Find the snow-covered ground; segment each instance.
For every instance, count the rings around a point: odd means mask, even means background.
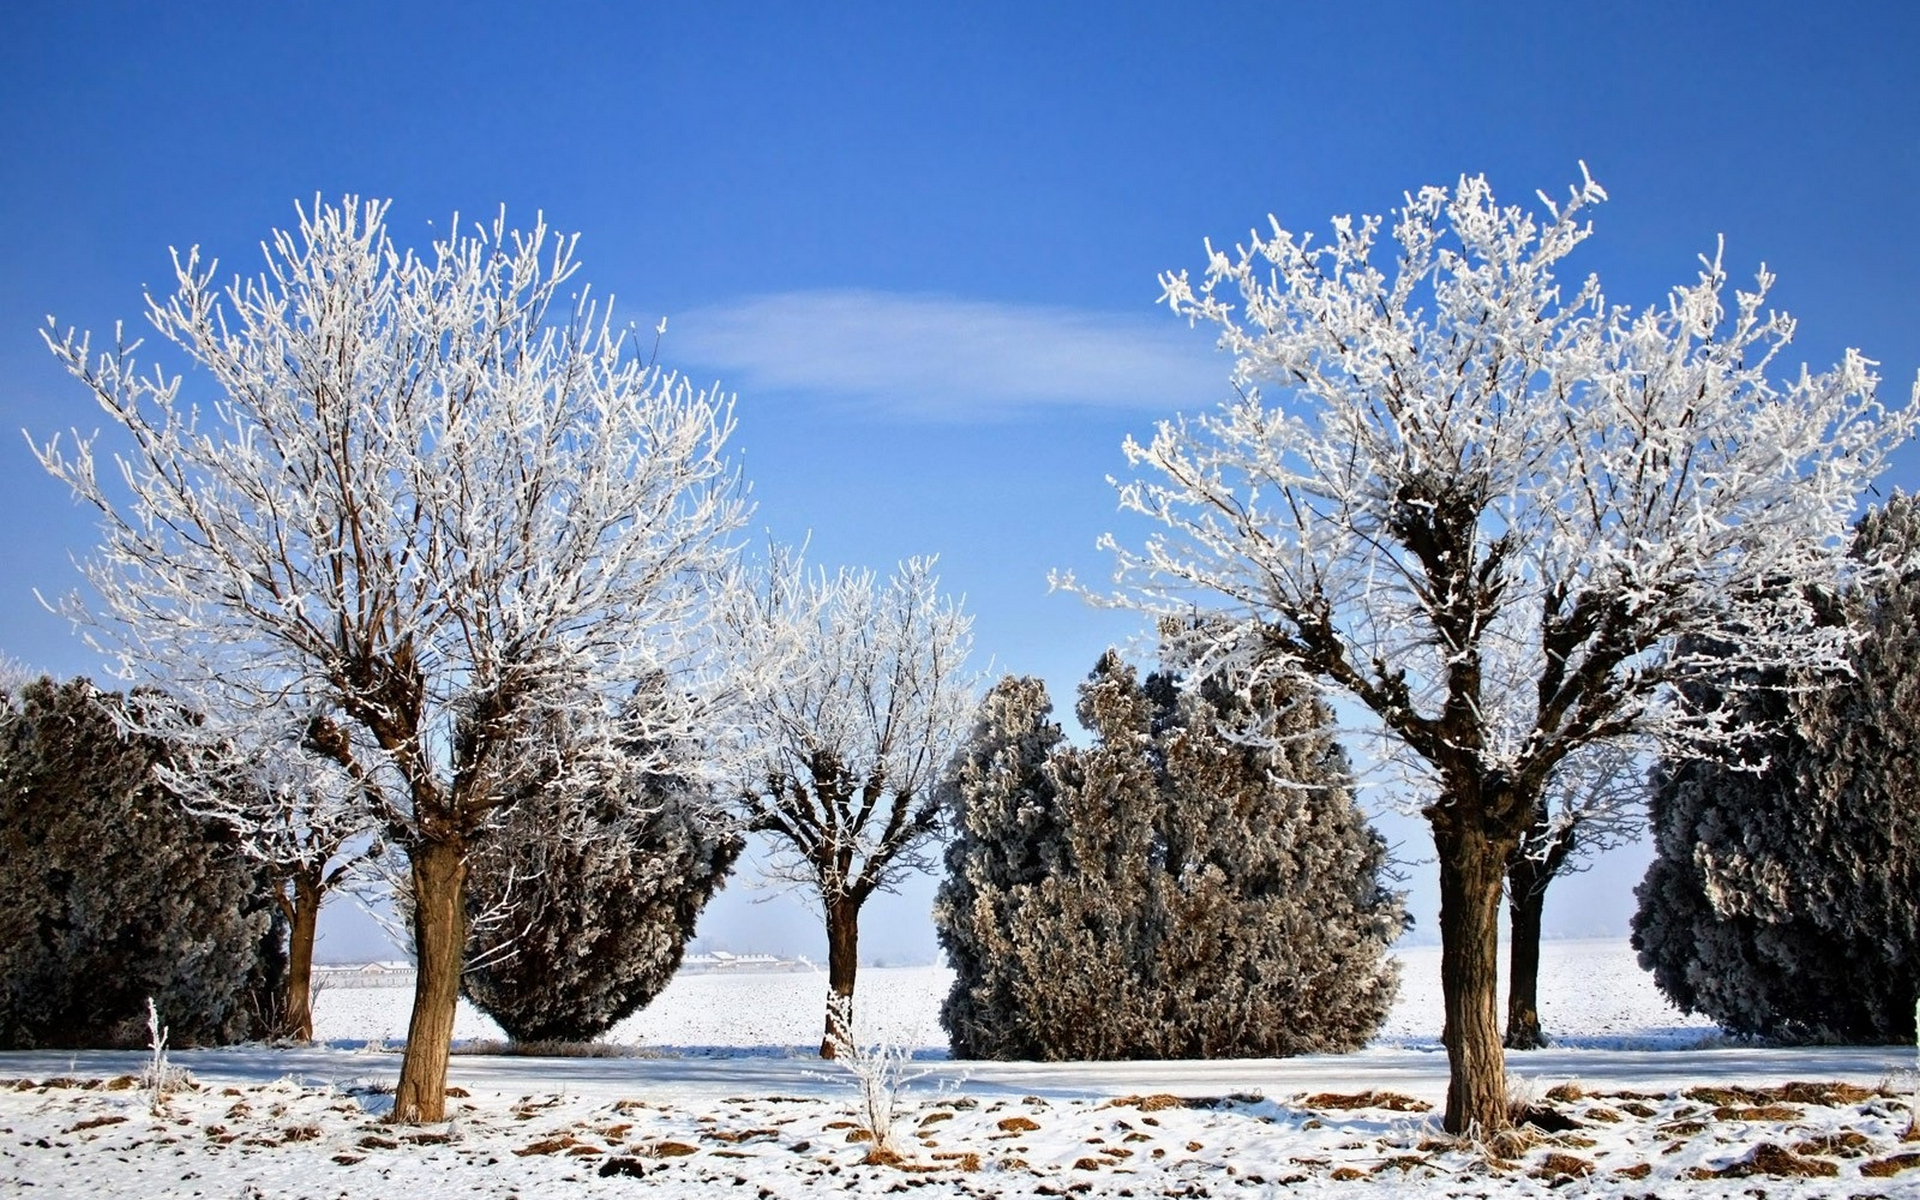
[[[0,1075],[24,1081],[0,1092],[0,1195],[409,1197],[613,1195],[652,1183],[657,1195],[786,1197],[831,1192],[944,1196],[1238,1196],[1284,1191],[1288,1196],[1491,1195],[1920,1196],[1920,1144],[1902,1144],[1914,1059],[1912,1048],[1765,1049],[1724,1043],[1711,1026],[1668,1008],[1619,941],[1546,945],[1541,1015],[1557,1046],[1508,1058],[1516,1087],[1573,1124],[1482,1144],[1444,1138],[1430,1109],[1445,1099],[1446,1059],[1438,1047],[1438,950],[1406,949],[1402,998],[1379,1039],[1357,1055],[1212,1063],[990,1064],[946,1061],[936,1015],[949,976],[935,967],[862,971],[861,1035],[915,1048],[895,1127],[896,1165],[868,1163],[849,1072],[815,1060],[824,982],[805,973],[684,975],[650,1008],[614,1031],[626,1057],[534,1058],[460,1053],[451,1064],[452,1121],[418,1129],[382,1123],[410,994],[405,988],[330,989],[315,1004],[322,1047],[297,1050],[250,1048],[174,1054],[196,1081],[155,1116],[143,1091],[106,1082],[139,1072],[143,1054],[0,1054]],[[499,1036],[486,1019],[463,1008],[457,1037],[477,1041]],[[1784,1087],[1793,1081],[1846,1082],[1847,1088]]]

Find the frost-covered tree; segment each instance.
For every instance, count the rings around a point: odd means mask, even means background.
[[[91,441],[41,446],[41,463],[101,514],[103,546],[86,571],[98,603],[70,599],[67,610],[134,675],[153,678],[206,719],[208,734],[247,740],[290,708],[312,714],[313,744],[326,747],[406,863],[415,910],[416,991],[393,1113],[398,1121],[443,1120],[447,1060],[465,940],[465,891],[473,851],[525,787],[528,732],[559,713],[595,751],[569,760],[577,796],[588,796],[616,741],[693,735],[705,719],[694,702],[646,710],[647,730],[621,729],[620,699],[652,674],[684,675],[704,652],[705,585],[724,573],[744,505],[720,450],[732,427],[729,405],[636,358],[629,341],[584,287],[569,295],[575,240],[495,221],[465,233],[459,221],[423,255],[395,246],[386,228],[386,205],[348,200],[300,211],[297,229],[272,235],[265,274],[221,288],[197,251],[175,255],[176,291],[148,302],[148,321],[193,373],[140,372],[125,341],[96,357],[83,335],[48,336],[53,351],[117,427],[119,468],[100,478]]]
[[[44,678],[7,692],[0,720],[0,912],[0,1048],[135,1046],[146,1044],[146,1001],[151,996],[179,1045],[227,1043],[274,1032],[271,1013],[284,964],[269,882],[222,825],[190,813],[161,781],[155,766],[170,765],[176,773],[218,772],[218,761],[154,737],[125,732],[127,710],[170,702],[151,692],[102,693],[84,679],[60,683]]]
[[[598,1037],[657,996],[677,971],[702,909],[724,882],[744,844],[701,770],[697,745],[665,751],[651,746],[630,747],[634,769],[598,783],[589,797],[571,796],[558,785],[546,786],[508,811],[500,832],[478,851],[468,901],[471,935],[462,991],[517,1042],[582,1041]]]
[[[829,999],[821,1055],[833,1058],[837,1016],[850,1015],[858,962],[858,925],[861,908],[876,893],[929,866],[923,848],[940,830],[939,773],[969,729],[978,679],[966,669],[972,619],[939,592],[932,559],[909,559],[885,582],[869,571],[809,572],[799,554],[775,549],[754,583],[729,589],[733,602],[724,619],[741,695],[737,712],[747,746],[737,805],[748,830],[767,837],[775,850],[771,874],[815,893],[822,904],[828,943]]]
[[[1410,194],[1383,246],[1380,218],[1339,219],[1324,245],[1274,226],[1233,254],[1211,251],[1205,282],[1164,275],[1165,301],[1189,320],[1217,325],[1236,360],[1236,397],[1209,414],[1164,422],[1149,445],[1127,442],[1128,459],[1148,475],[1119,485],[1120,506],[1152,525],[1140,549],[1116,549],[1117,602],[1177,618],[1197,605],[1227,610],[1228,624],[1199,631],[1198,659],[1310,675],[1367,711],[1423,803],[1438,857],[1449,1131],[1498,1128],[1508,1121],[1497,999],[1497,927],[1505,873],[1557,766],[1585,747],[1626,737],[1710,742],[1730,735],[1682,705],[1671,685],[1708,665],[1676,649],[1684,635],[1746,629],[1739,657],[1752,666],[1824,667],[1839,662],[1845,637],[1810,620],[1804,588],[1841,572],[1848,520],[1891,449],[1912,435],[1915,408],[1883,409],[1870,363],[1853,351],[1832,371],[1773,378],[1793,322],[1766,307],[1771,276],[1728,300],[1718,255],[1663,305],[1638,312],[1607,306],[1593,276],[1563,293],[1555,272],[1590,232],[1585,213],[1605,195],[1590,179],[1541,211],[1497,204],[1483,177]]]
[[[1395,970],[1384,951],[1405,924],[1402,900],[1381,886],[1386,850],[1352,802],[1346,758],[1330,736],[1328,713],[1309,694],[1287,685],[1238,690],[1215,678],[1183,689],[1168,672],[1140,681],[1111,651],[1082,688],[1077,713],[1096,741],[1084,750],[1064,744],[1038,681],[1009,678],[990,692],[972,738],[955,760],[947,787],[956,829],[935,920],[957,978],[941,1014],[957,1056],[1011,1059],[1215,1058],[1346,1051],[1363,1044],[1385,1017],[1395,992]]]
[[[1802,680],[1798,686],[1749,693],[1737,701],[1701,684],[1703,703],[1740,704],[1736,717],[1755,731],[1737,761],[1668,755],[1655,770],[1651,809],[1656,856],[1638,890],[1633,942],[1661,989],[1684,1010],[1707,1014],[1729,1031],[1791,1041],[1912,1042],[1920,981],[1920,666],[1920,514],[1911,498],[1897,495],[1861,520],[1855,544],[1860,555],[1904,562],[1902,572],[1842,597],[1835,615],[1864,635],[1850,654],[1851,671]]]

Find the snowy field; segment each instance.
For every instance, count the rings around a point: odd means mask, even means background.
[[[499,1032],[463,1007],[448,1124],[413,1129],[383,1123],[410,995],[406,988],[328,989],[315,1002],[321,1047],[175,1053],[195,1082],[154,1115],[145,1092],[124,1085],[146,1056],[97,1052],[0,1054],[0,1149],[0,1195],[433,1198],[626,1195],[796,1197],[816,1194],[962,1196],[1751,1196],[1920,1196],[1920,1144],[1902,1144],[1914,1059],[1911,1047],[1770,1049],[1725,1043],[1711,1026],[1668,1008],[1620,941],[1545,946],[1541,1013],[1556,1047],[1508,1057],[1516,1091],[1558,1119],[1491,1142],[1456,1142],[1437,1129],[1447,1070],[1439,1048],[1438,949],[1405,950],[1402,998],[1380,1038],[1357,1055],[1209,1063],[996,1065],[946,1061],[936,1015],[948,976],[937,968],[863,970],[860,985],[862,1037],[914,1048],[892,1140],[898,1162],[869,1162],[849,1073],[814,1059],[825,982],[808,974],[684,975],[648,1010],[614,1031],[623,1057],[525,1058],[473,1052]]]

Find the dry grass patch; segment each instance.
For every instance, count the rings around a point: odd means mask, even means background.
[[[1825,1160],[1801,1156],[1784,1147],[1771,1143],[1757,1144],[1748,1157],[1719,1169],[1696,1167],[1682,1174],[1682,1178],[1692,1180],[1745,1178],[1760,1175],[1790,1178],[1830,1178],[1838,1175],[1838,1165]]]
[[[526,1146],[512,1151],[517,1157],[525,1157],[554,1154],[572,1148],[581,1144],[579,1140],[570,1134],[562,1134],[535,1141]]]
[[[1804,1117],[1804,1109],[1784,1104],[1770,1104],[1758,1106],[1723,1106],[1713,1109],[1711,1114],[1714,1120],[1777,1123],[1797,1121]]]
[[[1536,1178],[1554,1180],[1589,1176],[1595,1172],[1596,1166],[1594,1162],[1573,1155],[1552,1151],[1536,1164],[1532,1174]]]
[[[126,1122],[128,1118],[123,1115],[107,1115],[78,1122],[66,1131],[71,1134]]]
[[[1756,1088],[1703,1086],[1685,1090],[1681,1096],[1717,1108],[1755,1108],[1787,1104],[1841,1107],[1856,1104],[1888,1094],[1884,1091],[1836,1081],[1820,1082],[1793,1081],[1771,1088]]]
[[[1860,1167],[1861,1176],[1873,1178],[1887,1178],[1905,1171],[1920,1168],[1920,1153],[1908,1152],[1864,1163]]]
[[[1797,1154],[1829,1156],[1847,1158],[1860,1157],[1869,1152],[1871,1142],[1866,1136],[1856,1131],[1848,1130],[1796,1143],[1791,1149]]]
[[[1373,1108],[1402,1112],[1427,1112],[1432,1110],[1432,1105],[1416,1098],[1397,1093],[1380,1091],[1368,1091],[1352,1094],[1326,1092],[1308,1096],[1300,1103],[1309,1108],[1340,1111]]]

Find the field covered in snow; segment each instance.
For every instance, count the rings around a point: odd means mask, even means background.
[[[649,1009],[614,1031],[621,1057],[529,1058],[475,1052],[498,1031],[463,1008],[452,1071],[454,1120],[414,1129],[383,1123],[410,993],[404,988],[328,989],[315,1004],[322,1046],[293,1050],[254,1047],[173,1055],[196,1081],[152,1114],[146,1093],[124,1085],[145,1056],[94,1052],[0,1054],[0,1075],[19,1081],[0,1093],[0,1193],[17,1195],[393,1197],[622,1195],[798,1197],[823,1192],[944,1196],[1385,1196],[1389,1195],[1808,1196],[1920,1195],[1920,1144],[1903,1144],[1915,1058],[1911,1047],[1769,1049],[1731,1043],[1667,1007],[1621,942],[1547,944],[1541,1013],[1556,1047],[1508,1057],[1516,1094],[1532,1098],[1547,1125],[1489,1142],[1454,1141],[1437,1130],[1447,1071],[1439,1045],[1438,950],[1405,950],[1402,999],[1380,1037],[1357,1055],[1210,1063],[996,1064],[947,1062],[936,1015],[948,976],[937,968],[863,970],[860,984],[862,1037],[914,1048],[892,1138],[898,1161],[870,1162],[849,1073],[814,1059],[825,983],[809,973],[684,975]]]

